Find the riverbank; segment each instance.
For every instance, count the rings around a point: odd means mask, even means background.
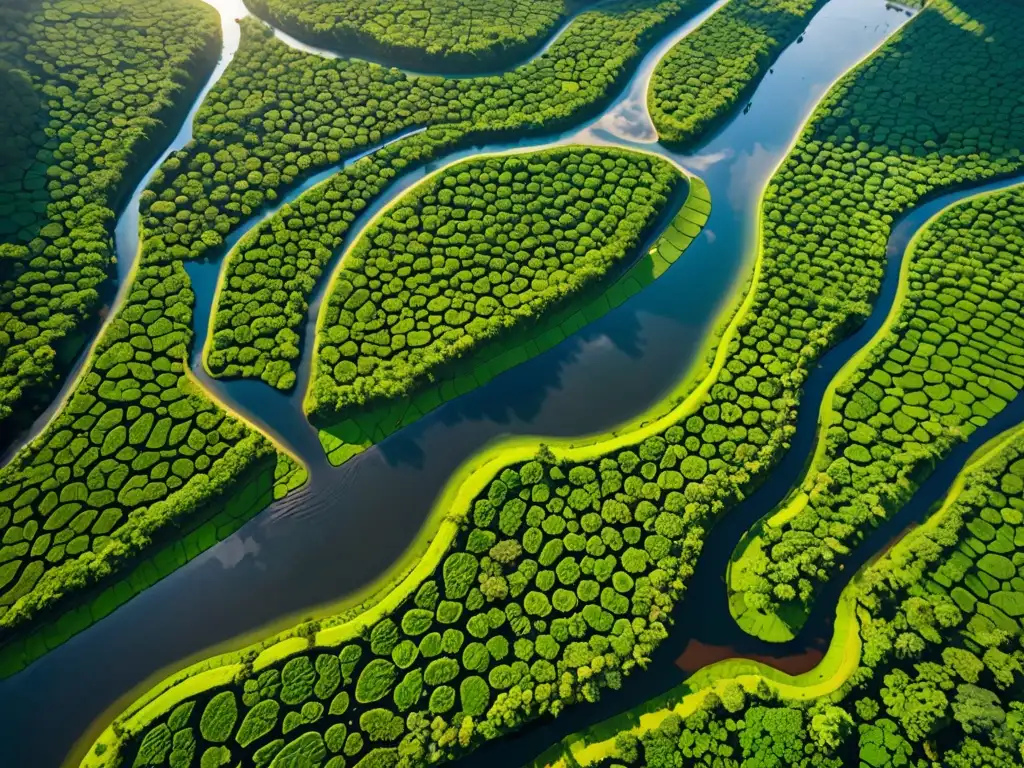
[[[763,683],[784,702],[808,701],[826,696],[842,688],[859,666],[862,643],[860,632],[861,622],[869,616],[867,608],[859,603],[869,572],[886,569],[888,561],[898,560],[931,532],[943,524],[976,470],[982,472],[1008,448],[1024,437],[1024,425],[1017,425],[985,443],[975,451],[954,478],[941,503],[924,522],[897,542],[884,557],[865,566],[844,589],[840,596],[827,653],[815,669],[800,675],[790,676],[768,665],[741,659],[720,662],[709,666],[687,679],[684,683],[656,699],[565,738],[530,764],[530,768],[585,768],[615,757],[615,736],[625,731],[639,736],[654,730],[672,713],[684,719],[702,706],[705,698],[712,692],[720,692],[727,684],[736,683],[752,694]]]
[[[483,346],[473,357],[453,362],[438,371],[430,385],[418,388],[412,396],[396,403],[386,402],[318,430],[319,439],[331,464],[338,466],[402,428],[411,424],[445,403],[470,392],[502,373],[546,351],[632,297],[663,275],[684,253],[703,228],[711,211],[710,192],[702,180],[677,164],[688,188],[679,211],[655,221],[649,229],[661,233],[650,248],[639,248],[640,254],[625,271],[610,283],[603,281],[566,300],[528,326],[511,330]],[[309,408],[309,392],[305,405]]]
[[[831,425],[841,423],[842,415],[835,408],[837,389],[849,382],[892,330],[894,325],[908,309],[905,303],[910,287],[910,272],[917,254],[918,245],[934,223],[953,209],[1000,193],[1022,182],[1019,175],[985,185],[983,190],[973,191],[969,187],[952,200],[918,224],[906,248],[896,256],[900,262],[897,286],[888,310],[874,334],[842,367],[832,379],[822,398],[817,425],[815,447],[807,461],[804,477],[780,506],[771,511],[746,532],[737,544],[727,568],[728,600],[731,616],[745,632],[768,643],[785,643],[794,639],[809,617],[810,611],[796,600],[784,603],[775,610],[761,610],[748,607],[745,593],[752,580],[758,577],[754,563],[763,557],[765,528],[779,528],[803,511],[820,473],[824,472],[830,462],[826,455],[829,445],[824,437]],[[911,496],[925,478],[915,477],[907,494]],[[931,457],[933,467],[942,461],[943,456]],[[945,194],[940,199],[949,200],[951,195]]]
[[[750,251],[738,245],[748,239],[748,199],[736,193],[748,184],[752,198],[761,185],[749,183],[769,172],[762,159],[776,156],[792,138],[792,123],[801,118],[831,78],[859,53],[864,42],[884,33],[887,14],[869,14],[871,34],[849,28],[847,4],[837,3],[814,24],[803,46],[794,46],[765,83],[750,114],[737,115],[734,124],[691,159],[695,168],[712,168],[712,190],[726,190],[713,225],[675,268],[644,291],[557,348],[489,382],[486,386],[437,410],[420,423],[346,465],[336,484],[311,486],[280,502],[228,540],[147,591],[57,653],[18,676],[0,697],[9,701],[61,700],[45,693],[55,684],[76,686],[84,696],[60,706],[59,728],[48,729],[47,746],[15,737],[11,754],[35,761],[56,750],[69,731],[82,732],[82,717],[95,717],[116,695],[160,667],[199,653],[200,648],[240,635],[262,634],[267,623],[293,623],[320,611],[307,608],[360,588],[367,576],[394,563],[423,527],[421,508],[429,505],[449,466],[503,431],[581,434],[637,413],[637,403],[659,401],[667,386],[692,359],[702,363],[714,315],[734,309],[731,299],[747,282]],[[96,652],[97,643],[120,660],[100,678],[74,661]],[[591,398],[591,383],[609,377],[615,399]],[[31,734],[16,711],[5,716],[11,733]],[[172,619],[188,611],[190,631],[182,634]],[[834,38],[830,20],[844,17],[841,37]],[[808,81],[802,76],[811,61],[820,78]],[[349,543],[375,541],[373,551]],[[769,115],[758,104],[774,105]]]

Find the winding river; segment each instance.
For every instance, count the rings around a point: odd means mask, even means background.
[[[540,45],[523,59],[500,68],[484,69],[470,73],[443,72],[415,69],[404,66],[397,66],[385,59],[367,55],[363,53],[357,56],[345,56],[351,59],[365,61],[383,66],[397,68],[410,75],[431,76],[439,75],[449,79],[472,79],[503,74],[522,66],[526,63],[547,53],[550,49],[567,30],[580,14],[614,3],[619,0],[598,0],[591,2],[584,1],[574,4],[574,6],[557,25],[553,25],[540,42]],[[274,29],[274,36],[295,49],[329,58],[337,58],[341,56],[337,51],[306,42],[267,21]],[[212,4],[219,4],[219,0],[203,0]],[[251,12],[247,8],[243,8],[241,16]]]
[[[952,481],[980,446],[1024,421],[1024,397],[1018,397],[967,440],[957,445],[927,478],[912,497],[895,515],[872,530],[845,560],[843,570],[818,591],[808,621],[794,639],[786,643],[768,643],[743,632],[729,613],[725,572],[736,543],[757,522],[780,503],[801,480],[815,448],[819,407],[828,385],[850,357],[868,343],[884,323],[897,294],[901,266],[911,239],[934,214],[973,194],[994,191],[1024,183],[1024,174],[937,196],[898,219],[888,240],[886,272],[881,292],[867,321],[853,334],[827,352],[805,383],[794,436],[787,453],[758,489],[740,503],[732,506],[706,536],[701,555],[685,595],[673,609],[671,636],[656,649],[646,670],[625,678],[622,690],[606,693],[596,705],[569,707],[556,719],[541,719],[498,741],[485,745],[454,765],[467,767],[484,763],[497,768],[517,768],[528,763],[558,741],[593,724],[636,707],[680,685],[695,669],[682,670],[677,658],[692,643],[719,658],[751,657],[797,675],[814,667],[828,648],[840,595],[855,573],[915,524],[923,521],[936,504],[944,498]]]
[[[286,625],[368,584],[397,560],[416,535],[449,475],[484,445],[507,434],[581,435],[606,430],[656,404],[691,367],[721,309],[731,303],[748,273],[758,195],[812,109],[833,81],[907,20],[906,12],[877,0],[830,0],[808,24],[803,39],[784,50],[745,108],[697,151],[677,155],[658,144],[646,110],[646,88],[658,60],[712,10],[699,15],[653,46],[605,113],[568,132],[462,149],[403,176],[351,226],[350,243],[373,214],[433,169],[479,153],[580,143],[599,143],[658,152],[705,178],[714,207],[708,225],[679,262],[653,285],[561,344],[446,405],[336,469],[328,466],[300,407],[313,336],[307,329],[300,382],[294,394],[282,394],[257,381],[204,380],[214,395],[281,437],[311,465],[311,483],[270,507],[229,537],[110,615],[0,685],[0,737],[11,765],[57,766],[96,718],[146,679],[218,645],[274,625]],[[543,720],[473,754],[464,764],[522,765],[563,736],[668,689],[686,677],[672,662],[689,639],[731,647],[737,654],[792,655],[825,640],[842,578],[827,585],[804,632],[787,646],[768,646],[743,634],[728,615],[722,576],[736,540],[796,484],[813,447],[819,403],[832,375],[875,332],[893,299],[901,254],[914,231],[937,210],[968,194],[963,190],[922,205],[900,222],[888,244],[892,257],[882,294],[867,325],[826,355],[806,384],[792,449],[758,492],[731,510],[709,536],[686,599],[679,604],[671,642],[662,643],[648,672],[631,676],[621,691],[607,693],[601,705],[571,708],[556,720]],[[899,515],[875,531],[848,562],[847,574],[938,498],[956,469],[979,444],[1024,416],[1020,397],[952,455]],[[194,368],[203,345],[220,262],[187,265],[197,296]],[[225,51],[200,100],[229,61],[239,41],[233,17],[246,14],[238,0],[215,0],[224,24]],[[137,195],[148,181],[148,174],[118,224],[118,250],[124,270],[137,249]],[[168,153],[189,138],[195,107]],[[289,200],[338,169],[334,168],[306,181]],[[315,319],[319,293],[311,300],[310,323]],[[249,227],[232,236],[236,243]]]

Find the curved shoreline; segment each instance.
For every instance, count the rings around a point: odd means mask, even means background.
[[[343,58],[362,61],[384,67],[397,69],[411,76],[424,77],[443,77],[447,79],[470,79],[504,74],[531,62],[548,52],[552,47],[581,15],[618,2],[618,0],[601,0],[588,4],[579,0],[567,0],[566,6],[573,4],[575,8],[566,7],[561,17],[546,30],[533,39],[508,47],[496,46],[482,56],[466,53],[446,58],[445,54],[432,54],[423,49],[410,48],[405,50],[381,42],[371,34],[359,29],[344,29],[341,34],[349,39],[340,39],[335,33],[313,31],[289,20],[274,16],[268,7],[258,8],[258,0],[242,0],[249,14],[274,28],[276,37],[294,48],[329,58]],[[482,71],[467,71],[474,67],[484,67]]]
[[[392,571],[364,590],[372,596],[364,601],[358,614],[342,623],[334,624],[329,618],[311,640],[297,634],[296,627],[248,647],[207,660],[183,670],[146,692],[104,730],[81,762],[82,767],[109,765],[108,760],[115,759],[126,739],[184,699],[198,692],[229,681],[242,669],[240,658],[259,649],[253,665],[256,670],[296,652],[319,647],[334,647],[359,634],[371,623],[394,609],[437,567],[453,541],[474,499],[492,478],[494,466],[530,457],[543,445],[563,450],[562,457],[570,460],[604,453],[621,444],[633,444],[664,428],[661,422],[672,416],[672,411],[652,422],[645,422],[632,433],[608,435],[578,447],[567,440],[540,442],[539,438],[524,436],[503,441],[474,456],[453,475],[416,540]],[[696,185],[691,185],[687,195],[699,201]],[[101,755],[94,762],[95,746],[105,745]],[[696,391],[679,408],[697,401]]]
[[[367,613],[339,626],[328,626],[317,632],[312,645],[306,640],[295,636],[295,628],[248,649],[260,648],[255,667],[278,661],[295,652],[319,646],[334,647],[364,627],[363,619],[401,601],[407,590],[419,584],[423,574],[431,572],[447,550],[470,503],[492,478],[495,467],[531,458],[538,446],[537,438],[522,436],[501,441],[480,451],[452,476],[433,508],[430,521],[442,518],[423,556],[398,587],[380,598]],[[761,211],[774,169],[763,186],[754,213],[756,220],[756,246],[753,275],[749,277],[742,302],[735,309],[729,301],[720,316],[732,315],[715,342],[716,350],[709,367],[696,364],[678,387],[652,410],[658,410],[668,402],[676,401],[668,412],[652,417],[645,413],[630,422],[631,432],[622,435],[618,429],[605,434],[606,440],[580,443],[580,437],[549,440],[544,443],[565,460],[586,460],[596,455],[637,443],[693,412],[716,381],[716,375],[725,365],[731,343],[741,322],[756,298],[755,288],[761,276],[764,255]],[[236,670],[237,659],[243,651],[236,651],[185,669],[144,694],[115,721],[129,731],[138,729],[198,690],[222,683],[231,676],[224,669]],[[94,744],[105,744],[104,755],[116,754],[124,742],[110,723]],[[807,130],[817,108],[815,103],[774,168],[780,167]],[[891,38],[887,36],[826,87],[826,93],[840,80],[854,72]],[[83,768],[104,765],[105,761],[91,761],[92,750],[82,763]],[[699,383],[693,380],[699,371],[703,375]],[[687,392],[680,400],[680,390]]]
[[[657,69],[665,65],[668,54],[651,74],[647,95],[646,107],[659,140],[666,146],[682,150],[700,141],[700,137],[714,131],[742,104],[749,101],[761,83],[768,75],[772,64],[780,52],[796,41],[802,34],[810,20],[827,5],[828,0],[814,0],[813,5],[805,12],[798,32],[787,39],[775,40],[775,46],[764,58],[763,67],[746,81],[744,85],[734,93],[732,99],[711,118],[687,130],[682,137],[672,116],[662,113],[662,124],[659,128],[653,107],[654,95],[654,80],[657,75]],[[715,17],[728,12],[731,7],[722,6],[708,19],[709,23]]]
[[[405,139],[426,131],[428,127],[419,127],[404,131],[319,172],[295,187],[275,205],[265,209],[259,217],[252,220],[232,234],[233,243],[216,258],[219,264],[215,291],[212,298],[209,315],[202,344],[193,344],[192,359],[187,367],[191,369],[198,365],[212,379],[223,381],[239,380],[244,377],[228,377],[216,374],[209,368],[208,361],[216,318],[231,259],[236,256],[246,239],[282,212],[286,208],[298,203],[304,195],[317,188],[331,183],[336,175],[361,160]],[[270,433],[274,432],[269,426],[260,425],[260,430]],[[212,390],[200,384],[204,390],[213,394]]]
[[[1024,185],[1024,175],[1016,174],[994,181],[971,185],[958,192],[948,192],[923,201],[917,207],[959,195],[917,225],[907,245],[899,254],[900,267],[896,272],[896,289],[888,310],[876,331],[844,364],[832,378],[824,392],[819,407],[813,449],[805,462],[804,472],[781,503],[771,509],[740,537],[726,568],[727,595],[730,614],[742,630],[762,641],[770,643],[784,643],[795,639],[811,613],[805,609],[793,613],[789,618],[798,622],[794,627],[776,612],[766,613],[739,608],[744,592],[740,587],[751,558],[760,550],[763,530],[768,525],[779,527],[798,514],[807,503],[813,473],[819,471],[828,446],[823,437],[837,415],[833,405],[836,389],[848,381],[891,330],[893,324],[907,308],[904,304],[909,288],[909,276],[919,242],[937,220],[959,206]],[[904,220],[915,213],[912,209],[904,214]],[[863,542],[858,540],[853,546],[860,546]],[[899,223],[891,231],[895,235]],[[940,464],[945,457],[938,457]]]
[[[593,146],[579,143],[564,143],[556,141],[542,146],[517,148],[513,150],[475,154],[470,158],[453,159],[438,167],[395,196],[369,219],[361,227],[346,244],[323,288],[322,297],[327,298],[332,294],[345,265],[345,261],[367,237],[378,221],[416,191],[424,188],[440,175],[462,164],[492,158],[561,150],[587,149]],[[665,210],[654,216],[631,249],[637,253],[633,263],[628,265],[622,274],[609,281],[603,275],[595,283],[610,283],[602,286],[586,286],[575,294],[568,294],[535,318],[537,325],[544,324],[551,313],[558,313],[576,304],[590,288],[600,288],[600,294],[606,295],[623,281],[628,279],[633,269],[643,258],[643,244],[650,236],[650,230],[656,230]],[[693,204],[707,193],[707,188],[701,179],[675,160],[645,149],[628,147],[614,147],[617,151],[647,156],[670,164],[676,169],[682,182],[688,185],[687,193],[678,211],[670,216],[661,230],[667,229],[685,209],[699,214]],[[321,332],[328,302],[321,301],[317,307],[314,337],[304,341],[314,347],[304,353],[311,356],[310,368],[302,395],[303,414],[311,416],[311,398],[320,351],[316,338]],[[492,344],[501,344],[501,337],[485,340],[469,353],[477,356]],[[417,386],[406,396],[414,398],[425,386]],[[390,400],[374,403],[373,407],[385,407]],[[664,230],[655,235],[658,242],[664,234]],[[517,329],[509,328],[503,336]],[[451,360],[448,364],[455,364],[460,360]],[[666,209],[672,204],[668,200]],[[656,250],[656,244],[650,250]]]
[[[133,187],[126,187],[110,207],[117,213],[114,225],[113,249],[117,259],[114,279],[104,283],[104,290],[112,293],[106,315],[90,332],[90,339],[84,342],[74,361],[65,373],[49,404],[0,452],[0,468],[11,464],[21,452],[41,435],[63,409],[83,376],[98,344],[126,298],[137,268],[142,248],[138,201],[165,159],[192,139],[195,118],[203,102],[233,58],[240,35],[231,31],[238,26],[223,16],[213,1],[203,0],[219,14],[221,24],[214,44],[219,43],[219,53],[203,82],[191,72],[196,81],[194,86],[181,89],[190,99],[188,109],[181,115],[180,107],[171,109],[169,114],[177,119],[165,126],[166,135],[161,130],[159,140],[165,142],[151,147],[145,159],[147,169]],[[202,54],[214,58],[212,52]]]
[[[939,507],[929,515],[925,522],[895,544],[883,558],[865,565],[843,590],[836,612],[832,635],[825,658],[810,672],[792,676],[760,663],[739,658],[709,665],[646,707],[634,708],[568,737],[537,758],[531,768],[585,768],[614,755],[614,734],[627,730],[638,736],[656,728],[670,713],[685,717],[697,709],[708,694],[726,682],[737,682],[750,692],[763,681],[781,697],[792,701],[818,698],[838,690],[859,666],[861,645],[859,611],[866,611],[858,602],[863,574],[908,548],[916,541],[942,523],[946,513],[957,501],[972,473],[981,469],[1024,435],[1024,425],[1017,425],[986,442],[975,450],[949,486]]]
[[[744,282],[748,282],[746,273],[748,260],[744,258],[742,269],[738,269],[733,283],[742,285]],[[725,300],[719,305],[721,308],[721,313],[724,317],[733,311],[733,301],[731,300]],[[701,335],[706,337],[705,348],[714,347],[714,333]],[[699,359],[695,360],[696,364],[704,364],[703,353],[698,356]]]
[[[0,653],[5,676],[21,669],[53,648],[49,643],[56,640],[58,645],[94,623],[95,616],[88,620],[76,619],[73,629],[55,629],[60,619],[71,617],[62,612],[50,621],[34,626],[11,640]],[[229,413],[242,416],[245,423],[258,426],[257,431],[265,435],[278,447],[288,446],[285,452],[295,458],[299,453],[294,446],[254,411],[241,407],[231,399],[229,392],[202,380],[203,367],[189,372],[194,384]],[[262,217],[253,221],[231,233],[216,259],[187,261],[182,265],[187,271],[194,267],[215,263],[224,259],[247,234],[286,203],[299,198],[310,187],[327,180],[337,172],[338,167],[332,167],[314,175],[295,187],[270,210],[265,210]],[[216,84],[218,72],[222,73],[228,67],[241,39],[241,31],[237,20],[231,21],[224,8],[224,0],[207,0],[220,11],[225,41],[225,53],[220,64],[197,99],[190,112],[193,117],[202,108],[203,98]],[[259,513],[258,507],[239,517],[235,517],[230,523],[218,528],[218,535],[211,540],[207,539],[201,549],[205,549],[235,531],[250,518]],[[418,126],[349,158],[339,167],[343,167],[377,151],[382,147],[427,129]],[[670,40],[682,37],[698,25],[703,15],[698,14],[692,18],[686,19]],[[102,597],[102,593],[75,599],[76,605],[74,609],[81,618],[83,608],[87,613],[89,607]],[[147,187],[148,181],[160,168],[159,161],[151,169],[136,191],[135,198]],[[187,137],[191,135],[193,125],[191,121],[180,132],[179,139],[187,144]],[[307,480],[314,466],[307,455],[301,462],[304,466],[304,476]],[[624,72],[634,70],[649,54],[640,54]],[[119,290],[125,297],[132,282],[130,278],[120,283]],[[47,647],[42,651],[37,644],[27,651],[32,642],[44,637]],[[130,208],[125,212],[137,223],[139,216],[138,208]],[[132,260],[129,277],[134,277],[138,269],[139,258]],[[93,342],[93,348],[102,341],[106,323],[99,331]],[[132,233],[136,240],[137,254],[141,253],[141,231]],[[293,484],[286,478],[283,486],[289,491],[294,490],[304,483]],[[162,556],[175,545],[171,543],[168,547],[153,553],[152,557]],[[147,566],[152,558],[148,556],[140,559],[139,568]],[[602,98],[602,102],[615,101],[615,93],[609,93]],[[166,158],[176,147],[171,145],[160,158]],[[123,583],[124,579],[118,577],[112,582],[115,586]],[[68,387],[67,398],[74,392],[73,387]],[[198,345],[193,345],[193,358],[198,350]],[[550,142],[550,145],[564,144],[564,141]],[[88,371],[88,367],[83,365],[81,375]],[[88,354],[81,359],[86,362],[91,358]],[[161,569],[158,578],[168,574]],[[199,529],[205,528],[206,522],[200,522]],[[653,30],[661,35],[661,26]],[[197,382],[192,374],[201,374]],[[213,318],[212,312],[208,322],[212,326]],[[622,147],[627,150],[640,151],[630,147]],[[228,6],[232,5],[232,0],[225,0]],[[219,512],[215,512],[213,517],[219,519]],[[630,74],[627,85],[634,79]],[[111,312],[110,319],[116,316],[116,312]],[[644,35],[653,34],[649,29]],[[223,283],[218,282],[217,291]],[[55,408],[54,417],[59,412]],[[585,112],[583,119],[588,120]],[[529,151],[528,147],[520,151]],[[317,295],[322,295],[318,290]]]

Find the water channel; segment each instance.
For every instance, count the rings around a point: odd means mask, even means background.
[[[802,41],[785,49],[746,107],[696,152],[676,155],[657,144],[645,106],[646,88],[655,64],[699,19],[686,24],[652,47],[620,94],[602,115],[564,134],[467,148],[399,178],[375,205],[377,210],[433,169],[475,154],[554,144],[599,143],[657,151],[705,178],[712,192],[713,212],[705,230],[676,265],[646,290],[554,348],[444,406],[337,469],[328,468],[301,413],[301,394],[284,395],[257,381],[207,381],[215,395],[267,426],[296,448],[313,469],[310,484],[262,512],[239,531],[0,686],[0,736],[12,765],[57,766],[94,719],[145,679],[221,643],[278,622],[286,624],[365,585],[389,567],[413,539],[452,470],[487,443],[508,434],[581,435],[605,430],[653,406],[690,367],[716,317],[747,276],[757,199],[767,179],[787,151],[808,113],[833,81],[907,20],[906,13],[879,0],[831,0],[809,23]],[[677,628],[656,654],[651,671],[628,678],[626,686],[595,707],[577,707],[476,752],[466,761],[521,765],[565,735],[671,687],[685,676],[672,662],[691,637],[745,654],[765,651],[763,645],[741,633],[728,614],[722,580],[724,566],[739,536],[795,484],[812,447],[819,403],[832,374],[870,337],[889,309],[906,240],[935,210],[968,193],[961,192],[932,201],[903,220],[890,241],[894,261],[870,323],[827,355],[807,383],[792,451],[759,491],[733,509],[711,533],[687,597],[676,610]],[[188,266],[197,294],[195,350],[201,349],[220,263]],[[828,585],[802,635],[778,654],[790,654],[827,636],[834,584]],[[986,439],[1022,416],[1017,400],[947,461],[950,469]],[[890,525],[921,515],[932,483],[936,498],[946,486],[936,475]],[[237,27],[224,10],[226,60]],[[881,528],[857,551],[870,556]],[[306,334],[303,360],[307,367],[312,337]],[[350,243],[372,212],[350,229]],[[240,3],[220,0],[229,10]]]
[[[810,617],[794,639],[786,643],[767,643],[741,631],[729,612],[726,567],[739,539],[765,515],[779,505],[800,481],[816,444],[819,408],[828,385],[846,362],[868,342],[883,325],[897,293],[901,266],[911,239],[932,216],[971,194],[1001,190],[1024,182],[1022,175],[934,197],[898,219],[887,243],[887,264],[882,289],[869,318],[858,330],[827,352],[805,382],[795,431],[789,450],[754,493],[729,509],[706,537],[700,558],[683,598],[673,608],[671,636],[656,649],[646,670],[627,677],[620,691],[606,692],[597,705],[569,707],[556,719],[541,719],[496,742],[485,745],[455,764],[462,768],[485,763],[496,768],[519,768],[560,740],[595,723],[637,707],[683,683],[698,667],[681,669],[678,657],[692,644],[702,667],[710,660],[742,657],[755,659],[794,674],[811,670],[828,649],[840,594],[857,571],[914,524],[922,522],[936,504],[944,498],[951,482],[975,451],[991,439],[1024,422],[1024,397],[1017,397],[985,425],[951,450],[898,512],[869,533],[844,561],[844,567],[818,591]]]

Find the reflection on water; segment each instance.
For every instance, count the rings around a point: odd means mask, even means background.
[[[128,279],[139,250],[139,198],[158,168],[171,153],[184,147],[192,138],[194,119],[204,99],[233,59],[240,42],[240,29],[233,19],[248,14],[240,0],[204,0],[220,12],[222,48],[219,61],[204,85],[199,91],[178,132],[139,182],[132,194],[130,201],[115,224],[116,273],[117,285],[114,299],[103,315],[103,321],[93,338],[99,339],[127,296]],[[67,374],[59,391],[47,409],[39,415],[30,427],[0,455],[0,466],[6,465],[21,448],[41,433],[61,407],[76,383],[92,348],[91,343],[83,350]]]
[[[554,348],[440,408],[334,471],[318,466],[309,486],[277,502],[234,534],[0,686],[0,738],[13,765],[56,766],[81,732],[120,696],[166,665],[269,623],[298,616],[364,586],[396,561],[417,533],[443,483],[461,463],[488,442],[509,434],[579,435],[608,429],[658,402],[690,366],[721,309],[732,301],[735,287],[744,281],[752,243],[755,205],[768,173],[782,157],[805,116],[828,84],[905,19],[885,10],[882,0],[831,0],[810,24],[803,44],[789,47],[756,91],[751,109],[733,119],[707,145],[688,155],[674,155],[650,140],[641,116],[646,82],[666,43],[661,43],[644,60],[608,114],[566,134],[471,148],[443,159],[442,164],[478,153],[557,143],[590,142],[655,150],[702,174],[710,186],[714,207],[707,227],[679,262],[649,288]],[[270,425],[309,457],[309,431],[293,396],[277,393],[259,381],[212,382],[213,391]],[[509,741],[499,764],[520,765],[554,740],[545,729]],[[199,293],[215,282],[218,265],[189,267]],[[585,706],[562,715],[560,728],[600,716]],[[430,170],[405,175],[390,189],[396,195]],[[210,311],[208,298],[196,313]],[[477,759],[491,760],[491,749]]]
[[[575,134],[581,143],[592,143],[592,137],[602,136],[638,144],[655,144],[659,138],[647,108],[647,96],[651,79],[657,64],[678,42],[688,35],[716,11],[725,4],[726,0],[717,1],[656,44],[645,57],[638,70],[623,93],[604,114]],[[606,143],[603,139],[596,143]]]

